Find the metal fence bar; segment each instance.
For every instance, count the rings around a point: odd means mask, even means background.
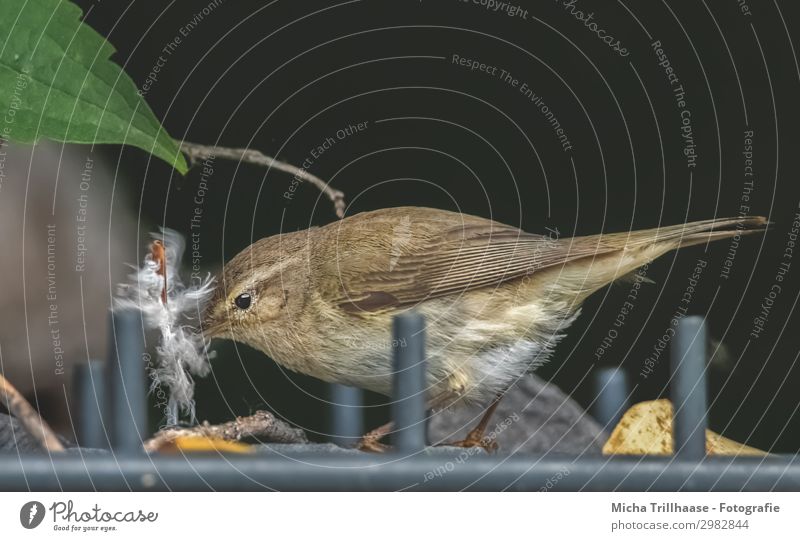
[[[362,410],[363,402],[363,392],[358,388],[337,384],[330,384],[330,393],[331,411],[330,416],[332,441],[340,446],[349,447],[357,443],[364,432],[364,426]]]
[[[111,353],[106,367],[108,422],[112,447],[119,451],[135,451],[141,449],[141,444],[147,436],[147,396],[143,358],[145,344],[141,316],[137,311],[122,311],[112,314]]]
[[[103,414],[106,408],[105,378],[104,363],[100,361],[90,361],[85,364],[76,365],[73,370],[73,398],[75,409],[77,413],[76,426],[77,431],[76,435],[79,446],[92,448],[109,448],[109,440],[104,429]]]
[[[558,491],[677,491],[800,490],[800,461],[794,457],[714,457],[699,461],[668,457],[612,457],[584,458],[519,455],[509,457],[473,456],[464,462],[425,454],[404,458],[365,454],[315,456],[307,453],[264,456],[160,456],[95,454],[90,456],[73,454],[64,456],[40,457],[9,455],[0,459],[0,491],[113,490],[222,490],[229,491],[262,489],[296,491],[319,490],[470,490],[487,491],[514,490],[537,491],[543,489]]]
[[[596,370],[594,376],[594,393],[596,397],[592,413],[595,419],[610,433],[617,424],[628,407],[629,385],[626,373],[620,367],[603,367]]]
[[[413,453],[423,449],[426,443],[426,392],[425,381],[426,373],[425,350],[425,324],[423,316],[413,311],[395,317],[393,323],[394,380],[393,385],[392,418],[395,424],[392,440],[395,450],[401,453]]]
[[[424,319],[412,313],[394,319],[395,391],[392,413],[398,429],[393,441],[397,449],[412,457],[384,456],[358,452],[321,454],[292,451],[251,456],[146,456],[142,454],[76,450],[57,456],[0,454],[0,490],[365,490],[637,490],[667,491],[682,490],[800,490],[800,459],[796,456],[742,457],[705,457],[706,396],[705,383],[705,329],[702,318],[685,318],[677,331],[672,352],[672,397],[675,408],[676,457],[555,457],[551,455],[471,456],[466,460],[455,460],[449,455],[412,453],[425,447],[425,370]],[[105,424],[111,427],[114,450],[139,449],[146,424],[146,391],[142,354],[144,345],[140,315],[131,311],[113,316],[114,349],[105,371],[107,415]],[[621,373],[606,376],[606,411],[624,409],[609,405],[620,403]],[[81,406],[83,421],[96,412]],[[86,372],[78,378],[85,386]],[[97,370],[96,363],[84,371]]]
[[[670,392],[674,413],[673,425],[674,437],[674,447],[676,456],[689,459],[700,459],[706,455],[707,401],[706,372],[706,332],[704,318],[699,316],[688,316],[679,321],[671,350],[671,369]]]

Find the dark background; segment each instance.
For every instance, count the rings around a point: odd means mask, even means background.
[[[647,276],[657,283],[645,288],[601,364],[625,366],[636,388],[634,401],[667,395],[668,364],[665,352],[651,378],[637,376],[678,306],[698,257],[708,261],[691,304],[691,313],[707,314],[712,337],[721,344],[711,363],[711,428],[765,450],[795,452],[800,446],[798,343],[796,304],[800,279],[800,260],[794,262],[758,339],[749,336],[776,273],[798,205],[798,95],[800,76],[791,42],[800,21],[796,2],[749,1],[752,15],[744,15],[735,1],[625,3],[640,22],[620,3],[580,0],[576,3],[631,52],[625,59],[612,51],[558,2],[527,2],[527,19],[491,12],[471,1],[272,2],[260,5],[229,0],[217,4],[185,37],[179,32],[206,6],[205,2],[81,2],[87,21],[118,49],[115,58],[141,87],[169,41],[182,37],[145,97],[174,138],[232,147],[249,146],[299,166],[322,141],[350,124],[368,121],[369,129],[340,141],[313,163],[310,171],[347,193],[348,214],[387,206],[424,205],[486,216],[535,232],[556,229],[564,236],[652,227],[717,216],[739,216],[744,177],[743,133],[754,130],[754,183],[749,213],[767,215],[775,224],[770,233],[741,241],[728,280],[719,276],[731,242],[674,252],[650,266]],[[289,175],[217,160],[204,203],[201,242],[204,267],[212,271],[257,238],[335,220],[332,207],[313,187],[301,185],[291,202],[282,196],[293,180]],[[197,383],[199,417],[219,422],[264,406],[324,438],[326,386],[309,378],[286,373],[254,350],[218,342],[213,377]],[[137,149],[104,148],[108,160],[119,161],[131,202],[140,203],[144,229],[163,224],[188,234],[199,169],[184,178]],[[594,354],[616,319],[630,287],[618,284],[594,295],[549,364],[538,371],[587,406],[591,401],[591,372],[599,366]],[[515,88],[492,76],[452,64],[453,53],[505,69],[542,97],[568,135],[573,150],[565,152],[541,111]],[[680,110],[650,44],[659,39],[685,89],[698,156],[696,168],[690,170],[682,153]],[[378,424],[389,414],[384,408],[369,408],[367,424]]]

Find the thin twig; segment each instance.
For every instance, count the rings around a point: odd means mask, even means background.
[[[244,439],[255,439],[278,443],[308,443],[308,439],[302,429],[292,427],[287,423],[277,418],[271,413],[264,411],[259,411],[248,417],[238,417],[234,420],[218,425],[211,425],[206,422],[197,426],[185,428],[167,428],[160,431],[144,443],[144,449],[148,452],[155,451],[179,437],[194,436],[201,436],[217,438],[229,441],[240,441]]]
[[[166,250],[162,241],[158,240],[153,240],[150,246],[150,252],[152,258],[159,266],[155,273],[163,277],[163,286],[161,294],[161,298],[162,304],[167,304],[167,271],[166,266],[167,262],[166,257]]]
[[[181,145],[181,150],[189,159],[190,165],[194,165],[210,156],[273,168],[293,175],[298,180],[312,184],[332,201],[336,215],[340,218],[344,217],[345,206],[344,193],[331,187],[328,183],[304,169],[276,159],[254,149],[220,147],[204,145],[183,141]]]
[[[51,452],[57,452],[64,451],[63,445],[46,422],[41,417],[37,412],[7,379],[0,373],[0,392],[3,396],[5,400],[4,402],[9,412],[20,422],[30,435],[34,438],[46,449]]]

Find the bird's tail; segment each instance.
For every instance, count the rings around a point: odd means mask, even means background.
[[[559,291],[575,293],[576,306],[591,293],[613,281],[619,280],[664,254],[674,249],[701,244],[732,237],[765,231],[770,223],[763,217],[746,215],[746,217],[714,219],[637,231],[603,234],[562,240],[569,243],[571,257],[565,257],[561,265],[554,265],[550,272],[553,276],[551,286]]]
[[[612,249],[629,248],[652,245],[662,245],[666,251],[680,247],[692,246],[741,235],[765,232],[769,225],[768,220],[761,216],[738,217],[711,219],[664,227],[636,231],[599,235],[601,245]]]

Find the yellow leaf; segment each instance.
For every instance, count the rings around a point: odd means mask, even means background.
[[[158,447],[157,452],[177,454],[180,453],[211,452],[224,453],[250,453],[254,452],[253,446],[243,443],[230,441],[218,438],[203,436],[179,436],[166,442]]]
[[[624,415],[603,447],[603,454],[610,455],[668,455],[673,453],[674,444],[672,427],[673,415],[672,405],[668,399],[642,402],[631,407]],[[708,455],[749,455],[764,456],[766,452],[728,439],[710,430],[706,430],[706,451]]]

